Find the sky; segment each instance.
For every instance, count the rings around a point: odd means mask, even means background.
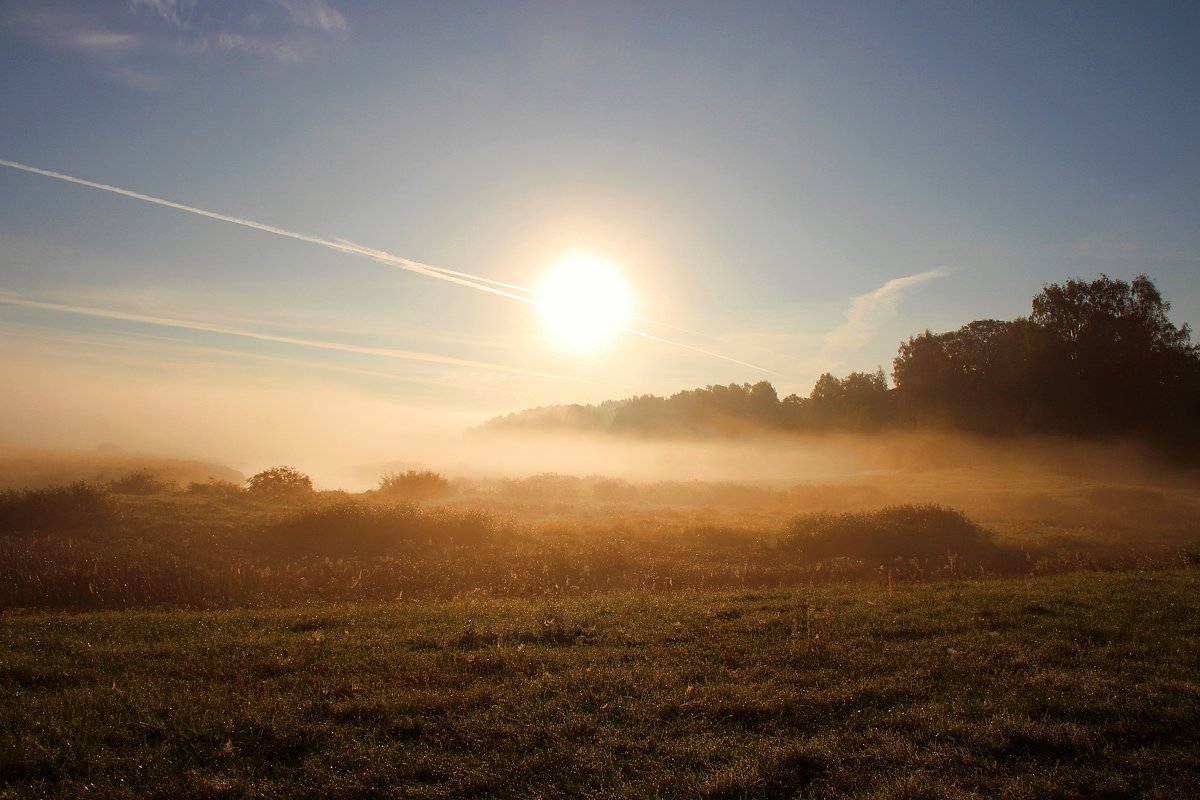
[[[0,444],[90,448],[103,443],[253,465],[316,458],[403,460],[403,450],[519,409],[769,379],[781,393],[806,395],[821,372],[889,371],[899,342],[920,332],[1024,315],[1043,284],[1079,277],[1149,275],[1173,306],[1173,321],[1200,325],[1200,6],[1193,3],[673,2],[380,2],[340,0],[10,0],[0,6],[0,354],[8,386],[0,401]],[[636,317],[601,350],[575,353],[547,335],[529,289],[567,252],[608,261],[628,285]]]

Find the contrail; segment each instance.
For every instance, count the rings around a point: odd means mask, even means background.
[[[118,187],[6,160],[0,159],[0,165],[35,174],[128,197],[161,206],[325,247],[334,251],[367,257],[383,263],[430,277],[525,302],[534,301],[483,284],[477,277],[445,270],[377,250],[361,246],[345,240],[331,240],[237,217],[203,209]]]
[[[316,369],[385,379],[444,388],[456,386],[445,381],[419,378],[394,373],[270,355],[211,347],[192,346],[183,348],[184,353],[225,356],[243,360],[302,367],[307,370]],[[8,328],[0,331],[3,336],[55,343],[111,349],[132,349],[133,345],[101,342],[93,338],[62,336],[52,336]],[[516,391],[503,386],[488,386],[489,395],[497,393],[528,398],[528,393]],[[177,346],[179,341],[147,334],[126,333],[125,335],[157,342],[167,342]],[[125,363],[147,363],[158,364],[158,362],[138,362],[128,359]],[[170,366],[177,366],[179,362],[171,362]]]
[[[144,315],[105,309],[29,300],[0,294],[0,304],[76,315],[118,320],[218,334],[305,347],[397,359],[418,361],[576,382],[581,379],[549,373],[434,354],[402,350],[361,346],[269,334],[192,321]]]
[[[711,351],[672,341],[631,328],[623,327],[622,331],[654,341],[693,351],[699,353],[772,374],[781,374],[773,370]]]
[[[33,174],[44,176],[142,201],[324,247],[338,252],[366,257],[384,264],[531,305],[540,305],[535,290],[446,268],[426,264],[342,239],[332,240],[317,236],[288,230],[247,219],[207,210],[111,185],[88,180],[0,158],[0,165]],[[652,335],[626,327],[623,331],[669,345],[769,373],[780,374],[775,371],[711,351]],[[638,321],[668,327],[672,326],[637,317]]]

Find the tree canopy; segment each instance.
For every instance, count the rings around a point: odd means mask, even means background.
[[[844,378],[822,373],[807,397],[792,394],[780,399],[771,383],[712,385],[663,397],[644,395],[593,406],[551,406],[491,420],[486,428],[590,430],[641,436],[735,435],[750,430],[787,431],[871,431],[894,427],[941,427],[994,435],[1047,434],[1078,436],[1138,436],[1194,455],[1200,447],[1200,347],[1191,343],[1189,326],[1172,324],[1166,313],[1171,309],[1149,277],[1141,275],[1128,282],[1103,275],[1092,281],[1073,279],[1061,284],[1047,284],[1032,300],[1031,315],[1011,320],[978,319],[950,332],[936,333],[927,330],[901,343],[893,365],[891,390],[883,371],[850,373]]]
[[[901,344],[893,373],[904,419],[912,423],[938,424],[992,433],[1057,433],[1073,435],[1145,435],[1153,438],[1178,437],[1194,441],[1200,429],[1200,352],[1190,341],[1189,326],[1174,326],[1165,315],[1170,306],[1144,274],[1130,283],[1105,276],[1090,282],[1075,280],[1045,286],[1033,299],[1031,316],[1011,321],[979,320],[950,333],[934,334],[928,331]]]
[[[254,494],[263,496],[276,497],[307,494],[313,491],[312,481],[309,476],[290,466],[277,466],[262,471],[254,475],[247,480],[249,491]]]

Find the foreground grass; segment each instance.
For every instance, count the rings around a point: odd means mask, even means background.
[[[792,590],[615,594],[550,600],[481,600],[428,605],[320,606],[273,611],[41,614],[8,616],[0,621],[0,797],[708,797],[1182,797],[1200,793],[1200,572],[1073,574],[1037,579],[895,586],[816,586]]]

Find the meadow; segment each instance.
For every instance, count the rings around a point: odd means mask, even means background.
[[[221,479],[179,483],[142,468],[106,482],[7,491],[0,495],[0,609],[91,609],[279,607],[310,602],[442,601],[471,596],[532,597],[586,595],[594,592],[774,588],[844,581],[876,583],[1049,574],[1075,570],[1187,566],[1200,554],[1200,490],[1192,474],[1168,478],[1128,469],[1094,472],[994,458],[987,465],[950,459],[921,470],[882,470],[835,481],[782,486],[721,481],[629,481],[614,477],[543,474],[519,478],[453,479],[415,473],[366,492],[254,491]]]
[[[720,798],[834,797],[1177,798],[1200,792],[1200,573],[1178,570],[893,585],[842,584],[752,591],[637,592],[537,599],[471,599],[448,602],[300,606],[287,609],[11,615],[0,621],[0,797],[687,797]]]
[[[255,491],[222,479],[181,481],[142,468],[107,480],[5,491],[0,506],[0,797],[951,797],[1180,797],[1200,792],[1200,493],[1190,476],[967,458],[805,484],[629,480],[552,474],[447,480],[427,473],[385,477],[369,492]]]

